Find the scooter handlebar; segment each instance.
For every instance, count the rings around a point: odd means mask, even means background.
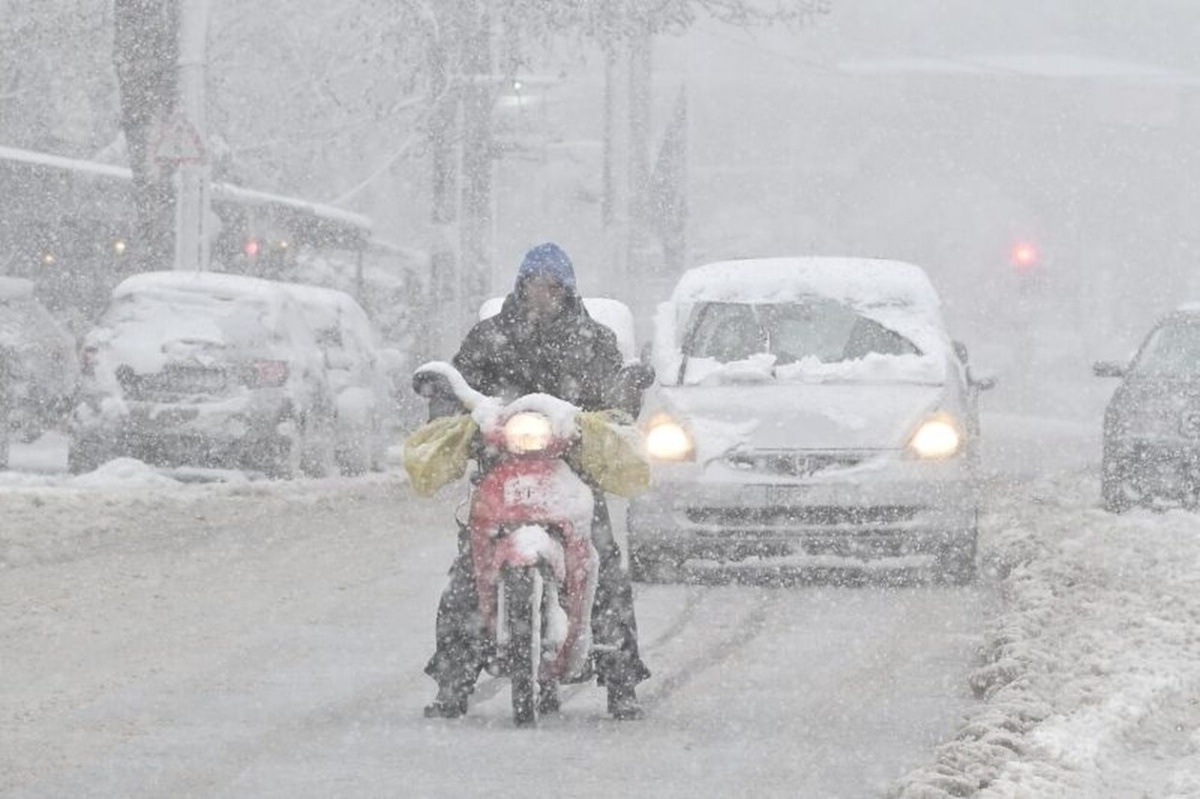
[[[469,386],[463,377],[452,364],[441,361],[430,361],[415,369],[413,377],[413,390],[419,395],[427,399],[443,396],[452,396],[458,399],[468,411],[472,411],[486,399],[484,395]]]

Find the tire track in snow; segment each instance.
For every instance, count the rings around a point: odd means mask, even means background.
[[[671,621],[649,644],[639,647],[643,653],[648,654],[658,651],[667,643],[676,637],[680,631],[686,628],[696,616],[702,599],[706,594],[702,586],[688,585],[684,604]],[[489,677],[479,680],[473,693],[473,701],[485,701],[493,698],[508,687],[508,679],[503,677]],[[564,703],[595,685],[590,681],[564,686],[561,690],[561,698]]]
[[[662,704],[703,674],[719,666],[737,654],[748,644],[759,637],[782,603],[784,594],[778,589],[757,594],[758,600],[746,616],[742,617],[731,634],[706,647],[697,655],[691,658],[675,671],[664,676],[660,683],[647,695],[643,697],[643,703],[648,710]],[[707,595],[702,589],[689,597],[698,606],[700,597]],[[668,640],[665,634],[655,641],[660,645]],[[691,616],[695,616],[697,608],[693,608]]]

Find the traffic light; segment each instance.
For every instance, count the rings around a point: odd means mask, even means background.
[[[1014,244],[1010,252],[1010,261],[1014,268],[1021,274],[1032,274],[1036,269],[1040,260],[1039,251],[1034,243],[1027,241],[1019,241]]]

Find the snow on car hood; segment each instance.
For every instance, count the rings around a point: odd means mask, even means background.
[[[902,448],[921,418],[942,408],[946,391],[943,385],[819,383],[774,382],[755,385],[704,385],[660,388],[649,416],[665,412],[689,428],[694,438],[698,461],[713,459],[738,446],[762,449],[842,450],[882,450]]]
[[[747,359],[724,363],[712,358],[688,358],[683,379],[683,385],[711,385],[764,383],[770,381],[814,383],[905,383],[941,385],[946,379],[946,359],[921,355],[893,355],[869,354],[859,359],[826,363],[812,356],[788,363],[778,365],[776,355],[761,352]]]

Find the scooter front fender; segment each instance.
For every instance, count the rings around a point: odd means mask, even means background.
[[[539,525],[524,525],[510,533],[494,540],[492,554],[493,562],[491,566],[492,572],[498,574],[503,566],[520,568],[536,566],[543,563],[549,567],[556,582],[563,583],[566,578],[566,561],[563,549],[558,540],[545,528]]]

